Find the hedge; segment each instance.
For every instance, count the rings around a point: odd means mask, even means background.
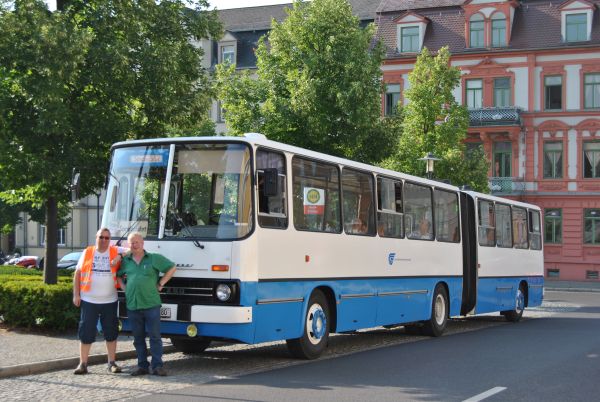
[[[56,285],[43,284],[41,271],[20,268],[12,266],[0,266],[0,315],[3,322],[10,326],[31,328],[35,327],[59,330],[72,329],[76,328],[79,317],[79,309],[72,304],[72,271],[62,272]]]

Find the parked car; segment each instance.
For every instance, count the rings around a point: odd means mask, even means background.
[[[79,250],[81,251],[77,251],[69,253],[64,256],[58,261],[57,265],[58,269],[64,269],[75,270],[76,268],[77,263],[81,256],[84,251],[85,250]]]
[[[35,256],[20,256],[22,257],[18,257],[14,263],[14,265],[21,266],[27,268],[36,268],[38,267],[41,260],[41,257]]]

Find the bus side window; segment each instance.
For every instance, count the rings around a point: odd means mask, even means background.
[[[484,246],[493,247],[496,245],[495,232],[495,216],[493,203],[489,201],[479,200],[478,203],[478,229],[479,245]]]
[[[434,191],[435,207],[436,237],[438,241],[448,242],[452,242],[456,243],[460,241],[459,228],[458,196],[456,193],[437,189]]]
[[[344,167],[342,174],[342,179],[344,228],[346,233],[360,235],[375,235],[375,227],[373,209],[374,202],[373,189],[373,176],[369,174],[356,171]]]
[[[258,222],[261,227],[281,229],[286,229],[288,224],[287,213],[286,168],[284,154],[260,149],[256,153],[257,187]],[[278,182],[270,184],[278,189],[274,195],[270,194],[267,187],[266,179],[272,179]]]
[[[531,210],[529,210],[529,230],[530,248],[533,250],[542,250],[541,232],[541,227],[540,212]]]
[[[433,216],[432,191],[430,187],[411,183],[405,183],[404,188],[405,227],[407,228],[407,238],[411,239],[430,240],[434,240]],[[411,216],[415,219],[410,219]]]
[[[514,247],[520,249],[529,249],[528,235],[527,214],[526,209],[517,207],[512,207],[512,219],[513,239]]]
[[[496,238],[498,247],[512,248],[513,246],[512,224],[511,215],[511,209],[509,205],[497,204],[495,205],[496,221]]]
[[[292,160],[292,191],[294,227],[298,230],[335,233],[341,233],[340,185],[339,168],[335,165],[302,158],[294,156]]]
[[[404,236],[403,216],[402,193],[402,182],[382,177],[377,177],[377,198],[378,202],[377,209],[377,222],[378,220],[377,232],[380,237],[403,238]]]

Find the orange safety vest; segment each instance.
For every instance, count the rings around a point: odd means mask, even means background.
[[[84,259],[82,265],[80,276],[80,292],[86,292],[90,291],[91,286],[91,282],[93,262],[93,258],[96,247],[94,246],[88,246],[84,252]],[[118,270],[120,266],[120,262],[112,266],[111,264],[110,268],[114,279],[115,288],[118,288],[118,284],[116,276]],[[109,264],[117,256],[118,252],[118,248],[115,246],[109,246]]]

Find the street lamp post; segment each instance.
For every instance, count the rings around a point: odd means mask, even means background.
[[[429,152],[425,157],[417,159],[426,162],[426,169],[427,177],[428,179],[432,179],[434,170],[434,165],[435,161],[438,161],[442,159],[435,157],[435,155],[431,152]]]

